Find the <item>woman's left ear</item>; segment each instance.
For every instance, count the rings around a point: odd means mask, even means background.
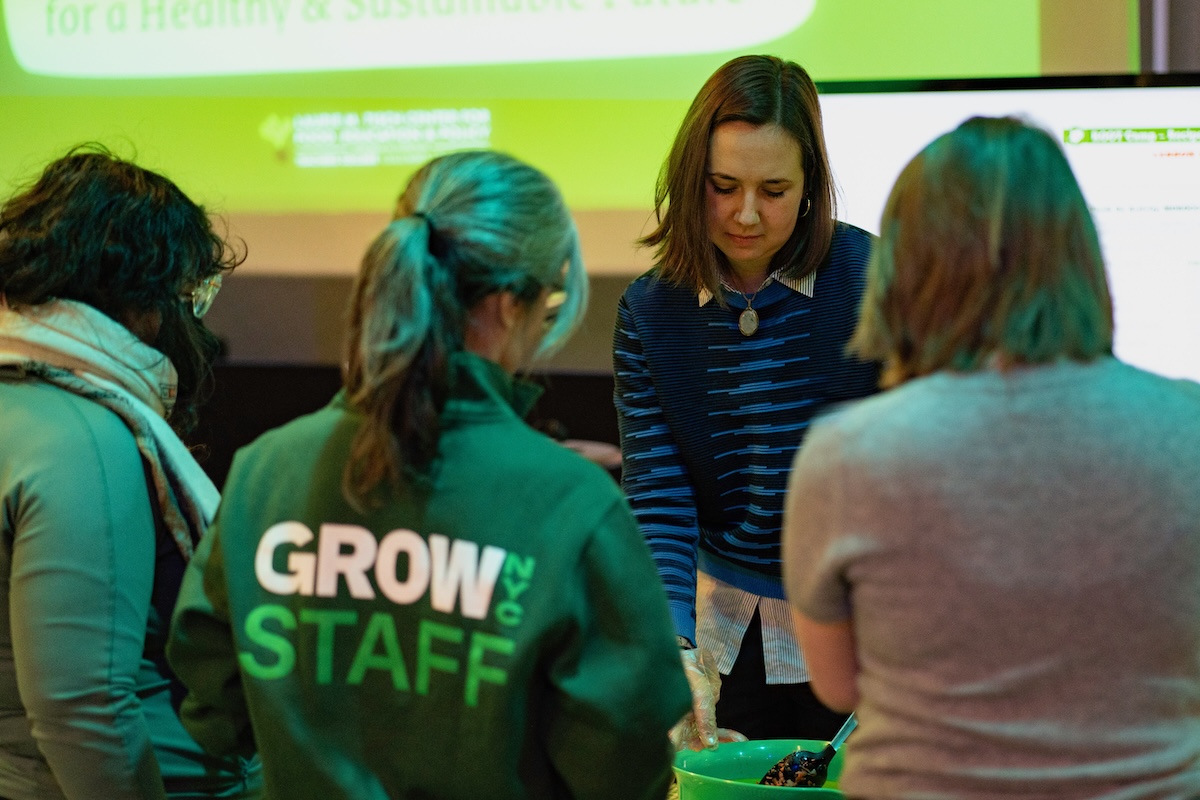
[[[464,345],[470,351],[503,365],[507,359],[506,354],[521,322],[523,310],[515,295],[509,292],[497,292],[486,296],[474,305],[468,313]]]
[[[516,328],[528,310],[518,299],[513,292],[503,291],[496,295],[498,305],[497,310],[500,320],[505,330],[512,330]]]

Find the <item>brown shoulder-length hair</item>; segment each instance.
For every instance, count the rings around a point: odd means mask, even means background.
[[[1112,352],[1112,307],[1098,236],[1080,188],[1060,145],[1050,134],[1018,119],[974,117],[932,142],[905,167],[894,186],[883,212],[880,241],[873,252],[859,324],[848,349],[862,358],[883,361],[885,387],[943,369],[970,371],[990,364],[1043,363],[1062,358],[1085,361]]]
[[[727,122],[741,121],[756,125],[776,124],[795,138],[800,146],[805,183],[805,195],[812,207],[797,222],[790,238],[774,257],[769,269],[796,278],[815,271],[827,255],[835,226],[836,208],[835,189],[825,144],[817,89],[807,72],[797,64],[769,55],[746,55],[727,62],[708,79],[691,104],[659,176],[655,196],[656,229],[638,241],[638,245],[654,247],[660,279],[699,290],[706,289],[720,298],[720,275],[727,262],[724,255],[711,243],[707,229],[706,194],[710,141],[716,127]]]

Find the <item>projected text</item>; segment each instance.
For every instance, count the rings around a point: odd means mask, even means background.
[[[622,58],[729,51],[773,40],[798,28],[810,17],[816,0],[45,0],[2,4],[16,61],[28,72],[47,75],[119,78],[313,71]]]
[[[285,119],[274,114],[262,123],[258,133],[280,153],[286,155],[290,149],[292,162],[301,167],[369,167],[387,165],[419,164],[439,154],[456,150],[489,147],[491,137],[491,114],[487,108],[446,109],[378,110],[300,114]]]

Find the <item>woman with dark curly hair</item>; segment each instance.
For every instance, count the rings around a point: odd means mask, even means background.
[[[175,798],[248,796],[259,781],[256,762],[206,757],[182,729],[175,706],[181,694],[163,655],[165,634],[184,568],[216,506],[217,492],[178,437],[192,427],[218,342],[201,322],[222,280],[243,258],[215,233],[206,212],[164,177],[89,144],[49,164],[38,180],[0,207],[0,460],[0,603],[0,796],[7,798]]]

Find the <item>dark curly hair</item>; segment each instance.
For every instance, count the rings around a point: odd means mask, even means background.
[[[163,322],[151,344],[171,361],[179,375],[178,398],[168,421],[182,434],[194,428],[198,406],[211,389],[212,363],[219,350],[219,342],[179,296],[208,276],[231,271],[245,259],[244,245],[233,246],[216,233],[208,214],[167,178],[114,155],[101,144],[79,145],[47,166],[39,178],[0,207],[0,290],[10,307],[37,305],[61,298],[86,303],[124,325],[137,316],[157,312]]]

